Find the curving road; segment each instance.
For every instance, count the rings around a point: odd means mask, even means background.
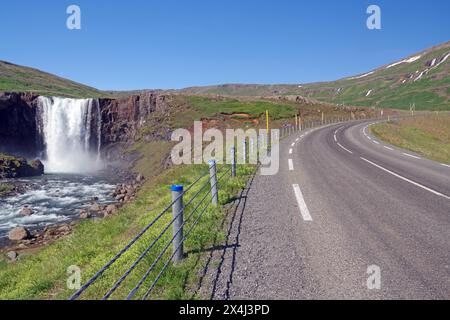
[[[281,142],[281,171],[275,176],[256,176],[246,193],[245,201],[240,201],[236,215],[230,224],[230,231],[210,292],[213,299],[450,299],[450,166],[437,163],[379,141],[369,134],[368,127],[372,122],[365,121],[333,125],[292,136]],[[368,279],[374,270],[380,271],[379,282],[369,281],[372,289],[368,289]]]

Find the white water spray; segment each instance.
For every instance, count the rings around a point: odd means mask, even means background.
[[[44,144],[46,155],[44,162],[46,168],[46,172],[71,173],[82,173],[95,171],[101,168],[100,154],[101,140],[101,120],[100,109],[97,100],[91,99],[76,99],[39,97],[39,111],[41,119],[41,132]],[[93,112],[96,112],[97,121],[92,121]],[[97,135],[93,140],[92,133]]]

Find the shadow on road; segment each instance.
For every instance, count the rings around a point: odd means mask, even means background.
[[[197,293],[203,288],[206,277],[210,278],[212,283],[208,284],[207,292],[203,291],[203,294],[208,295],[211,300],[217,299],[226,300],[230,299],[230,289],[233,282],[233,276],[235,271],[237,250],[240,246],[239,241],[242,223],[247,201],[247,197],[255,178],[256,171],[250,178],[245,189],[242,190],[230,208],[231,216],[229,213],[222,226],[223,227],[228,223],[227,233],[224,243],[200,251],[210,253],[199,281],[197,289]],[[220,294],[219,291],[225,291]]]

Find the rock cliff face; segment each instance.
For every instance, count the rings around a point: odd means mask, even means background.
[[[168,96],[151,92],[147,92],[142,94],[118,99],[99,99],[102,118],[102,145],[107,146],[114,143],[127,141],[135,138],[138,132],[139,128],[143,126],[149,114],[156,111],[162,111],[168,108]]]
[[[42,149],[42,140],[40,136],[38,113],[38,96],[31,93],[0,93],[0,152],[10,153],[16,155],[24,156],[30,158],[39,156]],[[106,148],[112,145],[129,141],[135,138],[138,132],[140,127],[144,125],[149,114],[156,111],[163,111],[168,108],[168,96],[154,92],[146,92],[140,94],[122,98],[114,99],[99,99],[98,102],[100,107],[101,121],[101,142],[102,148]],[[92,113],[92,121],[97,121],[98,113]]]
[[[38,151],[36,119],[36,100],[37,96],[29,93],[4,93],[0,92],[0,152],[11,152],[25,156],[32,156],[36,155]]]

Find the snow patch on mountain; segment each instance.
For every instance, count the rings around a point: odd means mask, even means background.
[[[428,71],[428,69],[427,69],[423,71],[418,75],[419,76],[415,78],[414,81],[415,82],[421,79],[423,75],[427,73]]]
[[[437,59],[435,58],[434,58],[431,63],[430,66],[431,67],[433,67],[436,63]]]
[[[374,71],[358,76],[354,77],[347,78],[350,80],[354,79],[358,79],[369,76],[370,75],[374,73]]]
[[[421,55],[413,57],[412,57],[395,63],[390,65],[385,68],[388,69],[403,63],[411,63],[416,61],[422,57]]]
[[[447,53],[447,54],[440,62],[430,69],[430,70],[433,69],[437,68],[438,67],[443,63],[450,57],[450,53]]]

